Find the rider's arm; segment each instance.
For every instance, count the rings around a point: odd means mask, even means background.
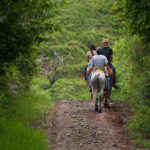
[[[87,52],[87,60],[89,63],[90,57],[90,52]]]
[[[91,72],[94,68],[94,64],[93,59],[92,57],[91,64],[91,68],[90,66],[87,70],[87,80]]]
[[[87,60],[89,63],[89,55],[87,55]]]
[[[110,55],[109,60],[111,63],[113,59],[113,55]]]
[[[88,68],[87,71],[87,80],[91,72],[94,68],[94,66],[92,66]]]
[[[109,56],[110,54],[109,61],[112,62],[113,56],[113,51],[110,47],[109,52]]]

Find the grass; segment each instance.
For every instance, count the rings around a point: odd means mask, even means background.
[[[89,95],[87,84],[83,79],[75,78],[71,79],[61,78],[60,79],[59,78],[51,89],[52,97],[52,99],[57,100],[86,100],[90,98],[90,93]]]
[[[0,127],[1,132],[0,137],[0,149],[3,150],[47,150],[48,145],[47,144],[47,139],[46,135],[39,131],[37,131],[34,129],[28,127],[23,124],[23,123],[12,120],[7,120],[3,118],[1,118]]]
[[[38,76],[33,79],[32,83],[32,87],[28,93],[24,93],[14,94],[4,99],[7,99],[7,107],[3,108],[0,109],[0,134],[0,150],[48,150],[48,141],[47,136],[38,126],[38,130],[34,128],[34,130],[31,126],[31,120],[32,122],[38,119],[43,118],[49,111],[51,107],[55,104],[54,101],[50,101],[50,93],[47,87],[47,80],[48,79],[43,76]]]
[[[146,106],[142,106],[138,111],[135,116],[133,116],[131,121],[128,124],[127,128],[129,131],[130,136],[132,137],[132,141],[137,144],[141,144],[145,147],[150,148],[150,126],[149,128],[150,120],[150,108]]]

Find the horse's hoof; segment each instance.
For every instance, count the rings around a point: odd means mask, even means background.
[[[104,103],[104,107],[110,109],[110,104],[108,103]]]
[[[107,103],[104,103],[104,107],[107,108]]]
[[[95,110],[97,113],[98,109],[98,105],[95,106]]]
[[[110,105],[111,104],[107,103],[107,108],[110,109]]]
[[[100,107],[98,111],[98,113],[102,113],[102,107]]]

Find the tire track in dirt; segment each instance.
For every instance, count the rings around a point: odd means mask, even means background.
[[[145,150],[147,149],[137,147],[130,143],[130,139],[124,129],[125,124],[129,118],[130,114],[130,107],[126,103],[119,101],[112,101],[111,110],[103,109],[103,113],[98,113],[94,112],[93,107],[92,109],[91,101],[57,101],[56,105],[49,116],[47,117],[46,122],[46,129],[48,133],[50,140],[51,145],[50,146],[51,150]]]

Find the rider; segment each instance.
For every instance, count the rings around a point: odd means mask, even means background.
[[[105,65],[109,74],[109,67],[107,57],[101,54],[101,51],[98,51],[100,48],[97,49],[97,55],[92,57],[91,63],[91,67],[88,69],[87,73],[87,77],[89,77],[89,82],[91,87],[91,72],[97,70],[95,69],[99,69],[105,72]],[[109,86],[107,83],[108,86],[107,85],[107,89],[107,91],[109,87],[108,87]]]
[[[112,62],[112,58],[113,52],[111,48],[109,47],[109,43],[108,39],[103,39],[102,44],[103,44],[103,48],[100,49],[96,52],[100,51],[98,52],[107,57],[108,61],[109,67],[113,69],[114,71],[115,77],[114,75],[113,87],[117,89],[118,89],[118,86],[116,84],[116,71],[114,67],[111,62]]]
[[[91,60],[93,56],[97,55],[96,49],[94,45],[90,45],[89,47],[90,51],[88,52],[87,53],[87,59],[88,63],[85,68],[84,72],[85,78],[86,81],[87,79],[87,68],[91,66]]]

